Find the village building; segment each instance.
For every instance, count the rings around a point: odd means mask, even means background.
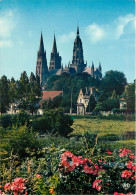
[[[87,86],[85,91],[84,93],[82,89],[80,89],[80,90],[77,101],[77,115],[85,115],[87,113],[87,109],[90,99],[91,95],[94,96],[95,100],[97,101],[99,94],[99,93],[95,87],[90,87],[88,91]]]
[[[120,109],[126,109],[127,107],[127,103],[124,97],[123,96],[120,100]]]

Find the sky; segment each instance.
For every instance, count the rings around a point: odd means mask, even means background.
[[[0,0],[0,77],[5,74],[8,79],[14,78],[19,79],[22,72],[26,71],[29,77],[31,72],[35,73],[37,56],[37,52],[39,48],[41,30],[43,35],[44,47],[46,51],[48,66],[50,59],[50,54],[52,49],[54,32],[56,37],[57,47],[59,53],[62,58],[63,66],[67,65],[69,61],[72,62],[73,45],[76,35],[77,25],[79,25],[80,37],[82,41],[84,58],[85,62],[87,61],[87,66],[91,66],[93,61],[95,67],[97,67],[101,61],[103,77],[106,71],[113,70],[120,71],[124,73],[129,83],[134,81],[135,75],[135,0]]]

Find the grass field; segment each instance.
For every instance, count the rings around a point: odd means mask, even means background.
[[[124,148],[133,149],[131,150],[135,151],[135,139],[126,140],[123,135],[124,135],[125,131],[135,131],[135,122],[133,121],[122,121],[97,119],[88,119],[82,118],[84,119],[74,119],[74,122],[73,127],[74,131],[71,133],[74,135],[82,135],[86,132],[88,132],[90,134],[97,134],[99,139],[99,141],[98,143],[100,147],[109,148],[109,149],[116,148]],[[114,135],[119,139],[112,141],[114,140],[110,141],[109,138],[112,136]]]
[[[74,119],[73,130],[74,128],[73,134],[84,134],[86,132],[92,133],[96,133],[100,136],[102,136],[106,134],[113,134],[120,135],[124,134],[125,131],[134,131],[135,129],[135,122],[133,121],[117,121],[113,120],[91,119]]]

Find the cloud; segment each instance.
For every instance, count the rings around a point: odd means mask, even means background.
[[[76,35],[74,32],[70,32],[69,34],[64,34],[59,37],[59,42],[63,43],[67,43],[74,40]]]
[[[86,34],[87,34],[89,38],[92,43],[95,43],[102,40],[105,36],[105,32],[103,28],[98,25],[94,23],[92,24],[88,26],[87,26],[86,30]]]
[[[117,19],[117,23],[115,37],[117,39],[118,39],[122,36],[121,35],[125,34],[124,33],[125,26],[126,28],[129,23],[135,24],[134,23],[134,19],[135,19],[133,14],[129,14],[124,17],[120,17]]]
[[[10,37],[13,30],[15,26],[14,19],[13,11],[11,10],[9,10],[5,12],[0,15],[0,37]]]
[[[0,48],[3,47],[12,47],[13,46],[13,42],[10,40],[2,40],[4,41],[0,41]]]
[[[0,17],[0,39],[1,39],[0,43],[0,47],[12,47],[13,45],[13,44],[12,40],[10,40],[14,29],[15,27],[15,21],[14,14],[12,10],[6,10],[3,12],[1,12]]]
[[[127,15],[119,17],[109,24],[99,25],[95,23],[89,25],[85,28],[85,32],[88,37],[88,39],[92,42],[90,43],[94,43],[94,44],[103,40],[119,40],[123,35],[127,35],[132,32],[134,32],[134,28],[135,26],[134,24],[135,18],[133,14],[127,14]]]

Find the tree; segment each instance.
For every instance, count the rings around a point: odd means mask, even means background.
[[[5,75],[1,77],[0,82],[0,110],[1,114],[6,113],[7,109],[8,111],[9,105],[9,94],[8,96],[9,88],[9,83],[6,76]]]
[[[25,71],[21,74],[21,75],[20,79],[18,83],[18,88],[19,103],[19,108],[30,111],[31,112],[33,116],[34,111],[35,113],[39,107],[39,101],[42,94],[42,89],[40,84],[40,80],[38,76],[35,77],[35,76],[32,72],[29,79]]]
[[[135,112],[135,84],[134,83],[132,84],[127,85],[126,90],[125,88],[124,96],[127,103],[127,111],[131,112]]]
[[[17,100],[17,84],[14,78],[12,77],[9,83],[9,97],[10,103],[14,103],[15,101],[16,98]]]
[[[115,89],[117,95],[121,95],[124,91],[125,87],[127,83],[126,77],[125,77],[124,73],[118,71],[114,71],[113,70],[106,72],[106,73],[104,77],[100,86],[100,89],[105,92],[110,92],[112,95],[112,93]]]
[[[89,112],[93,111],[96,105],[96,103],[95,99],[93,95],[91,95],[90,98],[89,103],[87,107],[86,111]]]
[[[35,76],[32,72],[29,79],[29,88],[30,88],[28,100],[28,109],[33,116],[33,113],[37,111],[39,107],[39,103],[38,105],[41,96],[42,94],[41,89],[40,80],[38,76],[36,78]]]
[[[28,100],[30,89],[29,80],[26,72],[24,71],[21,75],[20,79],[18,83],[18,96],[20,100],[19,104],[19,108],[24,109],[22,110],[27,110],[28,106],[28,102],[29,104]]]
[[[43,116],[37,119],[33,122],[33,128],[36,132],[37,131],[44,133],[57,134],[57,135],[66,136],[73,131],[73,128],[71,126],[73,125],[73,121],[70,117],[70,116],[64,114],[63,109],[61,108],[57,109],[53,109],[47,110],[45,111]]]

